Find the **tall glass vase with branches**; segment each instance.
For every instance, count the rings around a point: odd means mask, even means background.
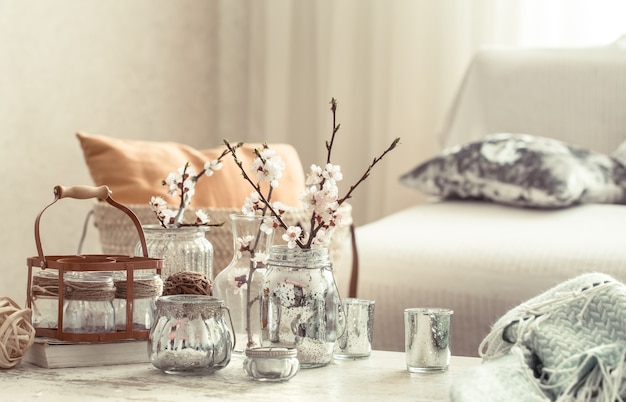
[[[259,225],[259,229],[268,233],[280,228],[284,231],[282,238],[286,243],[286,249],[298,249],[304,251],[328,247],[334,231],[342,223],[339,207],[351,197],[356,188],[368,178],[373,168],[390,152],[399,144],[399,138],[395,139],[381,154],[373,159],[357,182],[351,186],[344,196],[340,197],[337,183],[343,179],[340,166],[332,163],[332,151],[340,126],[336,120],[337,102],[334,98],[330,101],[333,123],[331,138],[325,144],[327,155],[325,166],[312,165],[306,180],[306,188],[300,197],[305,207],[310,213],[310,218],[302,224],[288,225],[284,215],[291,209],[278,202],[271,202],[272,190],[278,185],[284,168],[284,163],[267,144],[255,151],[256,156],[249,174],[238,157],[236,150],[229,141],[223,140],[225,145],[239,167],[244,180],[250,184],[253,190],[244,203],[242,212],[247,215],[261,217],[262,221]],[[298,332],[295,338],[302,339],[302,333],[306,339],[306,323],[302,322],[295,327],[294,322],[269,324],[266,320],[277,319],[276,314],[267,314],[272,304],[281,303],[276,296],[277,290],[263,287],[260,292],[261,302],[262,337],[264,337],[263,328],[284,326],[288,332]],[[277,284],[282,288],[291,286],[288,304],[281,305],[275,310],[287,311],[293,304],[293,295],[299,294],[303,296],[303,284],[285,277]],[[255,255],[255,265],[267,266],[270,255],[253,251],[250,255]],[[332,347],[329,349],[326,340],[322,340],[324,350],[321,365],[327,364]],[[319,320],[314,325],[317,333],[325,333],[326,323]],[[249,293],[248,300],[256,300],[257,295]],[[262,182],[268,183],[267,191],[263,192]],[[270,343],[281,337],[274,334]],[[307,304],[301,300],[297,303],[301,306]],[[330,280],[334,285],[334,279],[330,274]],[[316,366],[319,362],[311,362],[312,366]],[[246,313],[250,315],[250,304]],[[328,301],[322,300],[322,305]],[[294,316],[302,317],[299,313]],[[255,181],[252,176],[257,176]]]

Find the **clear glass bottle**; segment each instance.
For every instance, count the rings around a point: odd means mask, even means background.
[[[63,331],[70,333],[103,333],[115,331],[115,313],[112,301],[115,295],[115,289],[112,276],[110,274],[86,272],[70,272],[65,274],[64,281]]]
[[[340,308],[340,297],[334,279],[327,248],[311,249],[289,248],[283,245],[272,246],[262,286],[261,299],[262,345],[268,347],[279,347],[296,348],[301,368],[322,367],[332,362],[334,343],[341,332],[338,327]]]
[[[230,217],[232,228],[234,253],[233,258],[227,267],[216,276],[213,286],[213,296],[223,300],[230,311],[237,339],[235,353],[242,353],[247,347],[260,347],[260,334],[261,330],[259,302],[261,282],[266,269],[259,264],[254,265],[251,259],[253,253],[245,248],[245,244],[249,244],[249,249],[253,250],[255,255],[262,253],[268,256],[274,234],[267,234],[261,230],[263,216],[249,216],[232,214]]]
[[[143,230],[150,258],[160,258],[164,260],[161,276],[165,281],[171,274],[184,271],[193,271],[203,273],[208,279],[213,280],[213,262],[214,250],[212,245],[206,237],[206,233],[210,228],[206,226],[187,226],[176,228],[164,228],[158,225],[143,225]],[[142,243],[137,243],[135,251],[135,256],[143,256]]]
[[[230,363],[234,343],[232,329],[227,326],[224,311],[228,312],[222,301],[210,296],[200,295],[171,295],[159,297],[156,303],[157,308],[154,324],[149,334],[148,351],[151,363],[165,373],[174,374],[187,374],[212,372],[226,367]]]
[[[295,376],[299,370],[299,362],[297,358],[297,350],[292,348],[268,348],[260,347],[258,348],[250,348],[245,351],[244,370],[248,376],[257,381],[277,382],[289,380]]]
[[[141,273],[136,273],[133,277],[133,293],[134,299],[132,305],[132,326],[133,330],[149,330],[152,324],[154,313],[156,309],[156,300],[161,295],[163,288],[163,283],[159,275],[155,274]],[[116,290],[115,297],[113,304],[115,311],[115,322],[116,330],[121,331],[126,330],[127,311],[126,313],[127,300],[126,302],[128,284],[125,275],[114,280]]]

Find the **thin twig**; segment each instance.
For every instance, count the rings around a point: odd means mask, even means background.
[[[360,179],[353,185],[350,188],[346,195],[342,198],[338,200],[339,207],[344,202],[351,197],[352,192],[368,177],[373,167],[381,160],[382,160],[385,155],[392,150],[399,144],[400,138],[396,138],[386,150],[378,157],[374,159]]]
[[[337,132],[338,132],[340,128],[340,124],[336,124],[336,116],[337,102],[334,96],[331,100],[331,109],[333,117],[333,129],[330,142],[326,140],[327,158],[327,163],[331,163],[331,154],[334,143],[335,136]]]

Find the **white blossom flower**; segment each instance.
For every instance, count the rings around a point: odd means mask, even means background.
[[[307,176],[305,183],[307,186],[316,185],[320,184],[322,182],[323,178],[322,174],[322,170],[320,166],[313,164],[312,164],[310,168],[310,172]]]
[[[178,169],[179,175],[183,180],[185,180],[196,175],[195,169],[188,164],[186,164]]]
[[[291,226],[287,228],[286,233],[282,235],[282,239],[287,242],[287,246],[291,249],[296,247],[297,243],[297,241],[300,237],[302,233],[302,228],[301,228],[297,226]]]
[[[332,234],[335,230],[325,230],[324,228],[320,228],[317,232],[311,244],[312,248],[317,248],[328,247]]]
[[[260,209],[260,198],[257,192],[253,191],[250,196],[246,198],[242,207],[242,212],[244,215],[251,216],[255,215],[256,211]]]
[[[195,187],[196,181],[190,178],[188,178],[184,180],[182,187],[183,194],[187,195],[188,197],[192,197],[195,193]]]
[[[330,163],[326,164],[325,169],[322,174],[325,179],[328,180],[335,182],[341,181],[343,178],[343,174],[342,174],[340,165],[334,165]]]
[[[161,217],[161,221],[167,226],[169,227],[175,225],[176,221],[175,219],[177,215],[177,211],[169,209],[164,209],[159,212],[159,216]]]
[[[167,204],[165,200],[161,197],[157,196],[152,196],[154,197],[151,197],[150,205],[153,211],[156,212],[160,211],[167,208]]]
[[[208,177],[209,176],[213,175],[215,171],[221,170],[223,166],[222,162],[217,159],[215,159],[211,161],[207,161],[204,166],[205,173]]]
[[[256,172],[257,180],[260,182],[269,182],[271,187],[277,187],[282,176],[285,164],[281,157],[275,154],[274,150],[265,147],[263,150],[259,151],[260,157],[255,158],[252,164],[252,171]]]
[[[234,269],[227,274],[227,283],[232,285],[234,289],[234,294],[239,294],[247,289],[247,279],[248,269],[244,268],[242,269]]]
[[[236,254],[237,258],[241,258],[243,252],[246,251],[250,251],[250,244],[254,238],[255,237],[251,235],[247,235],[242,237],[238,237],[236,240],[237,245],[237,249]]]
[[[181,177],[178,175],[172,172],[170,172],[167,177],[163,180],[163,182],[167,187],[167,191],[169,195],[176,195],[176,194],[179,189],[179,185],[182,181]]]
[[[264,217],[263,221],[260,227],[260,230],[269,235],[270,234],[276,229],[280,226],[277,220],[270,216],[265,216],[267,217]]]
[[[257,267],[261,268],[265,267],[269,258],[269,254],[260,252],[257,252],[251,259],[254,268],[258,268]]]
[[[316,195],[319,190],[316,186],[311,186],[306,188],[305,188],[300,197],[300,199],[303,203],[305,207],[310,209],[314,208],[314,207],[316,203]]]
[[[200,209],[195,212],[196,218],[196,223],[202,224],[206,224],[209,222],[209,218],[206,213],[202,210],[201,211]]]
[[[328,221],[329,226],[338,227],[342,224],[343,216],[336,211],[335,211],[333,215]]]
[[[277,201],[273,203],[272,202],[272,207],[278,216],[280,217],[292,209],[292,208],[281,202]]]

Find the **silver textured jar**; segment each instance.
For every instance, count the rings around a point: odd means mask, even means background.
[[[286,245],[272,246],[261,290],[262,346],[296,348],[298,353],[298,359],[302,368],[323,367],[332,361],[334,344],[339,334],[338,325],[340,299],[328,255],[328,250],[324,248],[316,249],[289,249]]]
[[[156,367],[169,374],[188,374],[212,372],[224,368],[229,364],[234,344],[232,325],[227,325],[224,313],[229,310],[223,305],[223,301],[210,296],[198,295],[172,295],[159,297],[156,302],[156,309],[155,321],[150,332],[148,344],[148,350],[151,363]]]
[[[299,370],[299,362],[297,358],[297,350],[292,348],[282,348],[261,347],[246,349],[245,353],[246,357],[243,366],[244,370],[249,377],[258,381],[275,382],[286,381],[294,377]]]

